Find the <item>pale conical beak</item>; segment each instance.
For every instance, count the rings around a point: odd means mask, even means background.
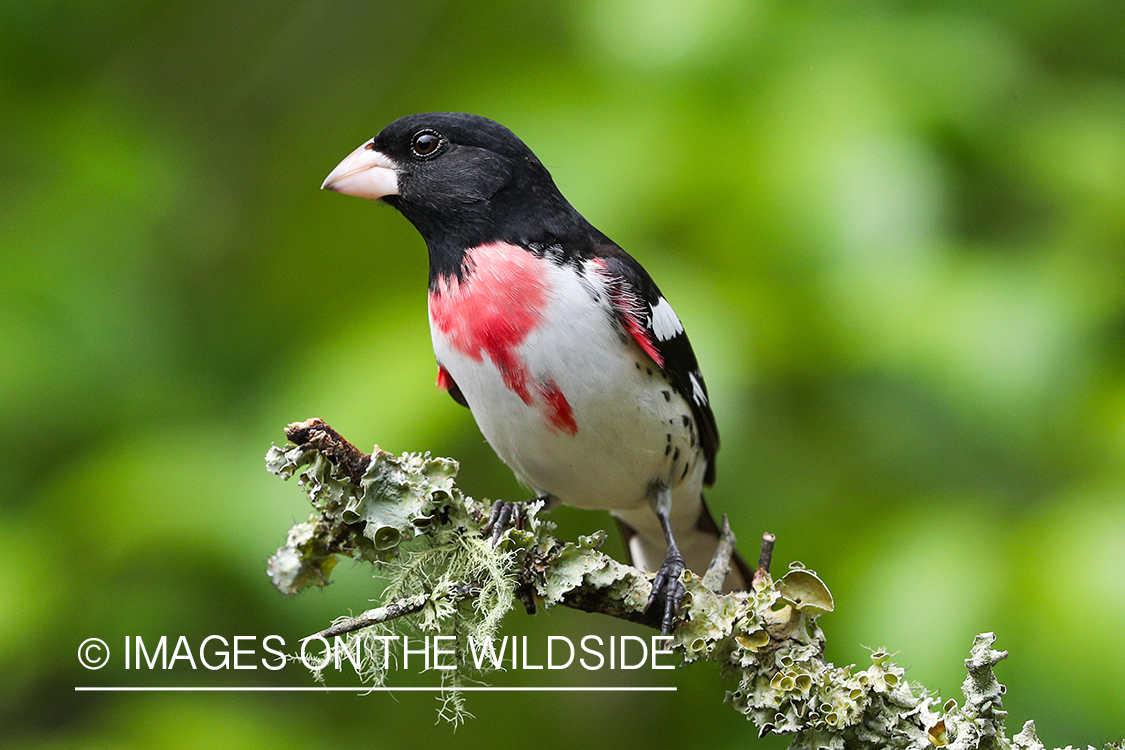
[[[373,139],[362,145],[347,156],[332,170],[320,188],[369,199],[376,200],[388,195],[398,195],[398,177],[394,162],[383,153],[374,149]]]

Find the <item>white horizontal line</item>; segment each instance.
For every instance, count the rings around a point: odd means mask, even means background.
[[[450,692],[454,691],[467,692],[653,692],[676,691],[677,687],[625,687],[611,686],[565,687],[539,686],[507,687],[501,686],[429,687],[390,687],[386,686],[374,687],[321,687],[313,686],[291,687],[277,686],[249,687],[193,686],[174,687],[154,686],[86,686],[74,688],[76,692],[353,692],[357,693],[380,692]]]

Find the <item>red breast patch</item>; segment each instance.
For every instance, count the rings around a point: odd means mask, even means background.
[[[479,362],[487,356],[498,369],[506,387],[530,407],[538,394],[545,402],[548,420],[556,429],[571,434],[578,432],[569,404],[553,382],[531,384],[532,377],[518,350],[529,335],[539,327],[548,299],[548,286],[543,261],[520,247],[504,243],[493,243],[470,249],[467,253],[463,278],[440,277],[429,297],[429,313],[432,322],[459,352]]]

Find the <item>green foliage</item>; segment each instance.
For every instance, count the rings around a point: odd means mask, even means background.
[[[17,442],[0,499],[0,582],[0,738],[23,748],[118,746],[247,748],[351,743],[361,716],[348,696],[325,698],[314,721],[298,704],[201,696],[72,695],[74,685],[111,677],[79,668],[73,651],[88,636],[278,632],[294,639],[371,596],[368,575],[341,564],[331,586],[292,602],[261,579],[261,551],[276,545],[278,518],[304,520],[307,507],[284,502],[260,469],[260,448],[287,418],[312,413],[396,452],[429,447],[462,460],[461,483],[477,497],[522,497],[464,412],[435,390],[425,308],[425,251],[412,227],[391,211],[316,190],[343,155],[401,114],[431,110],[471,110],[508,124],[539,154],[578,209],[649,268],[687,326],[706,376],[723,440],[711,508],[728,514],[743,539],[775,531],[781,559],[803,559],[834,585],[833,662],[865,662],[862,644],[894,643],[911,679],[955,689],[966,642],[993,629],[1012,654],[1007,711],[1035,719],[1046,744],[1098,744],[1122,736],[1125,510],[1125,3],[938,0],[929,3],[580,0],[574,2],[230,3],[82,2],[62,0],[0,6],[0,348],[0,417]],[[592,700],[496,695],[455,742],[494,748],[526,740],[523,724],[494,718],[535,713],[541,750],[570,746],[575,710],[588,717],[593,747],[743,745],[746,726],[685,670],[674,693]],[[377,746],[449,741],[425,700],[400,696],[395,727],[380,717]],[[584,634],[590,618],[563,612],[509,626]],[[568,540],[608,525],[604,516],[553,511]],[[114,684],[159,684],[175,675],[114,674]]]

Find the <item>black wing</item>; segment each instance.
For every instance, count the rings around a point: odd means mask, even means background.
[[[624,328],[663,371],[677,392],[683,396],[692,410],[707,463],[704,482],[708,487],[715,482],[715,457],[720,443],[717,427],[704,380],[691,344],[681,323],[653,280],[639,263],[616,245],[601,245],[594,257],[608,281],[612,303]]]

